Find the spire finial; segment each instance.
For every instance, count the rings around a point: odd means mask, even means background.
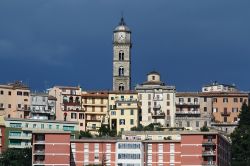
[[[123,14],[123,10],[121,13],[121,20],[119,25],[126,25],[124,19]]]

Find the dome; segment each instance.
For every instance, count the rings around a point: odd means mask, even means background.
[[[156,71],[151,71],[151,72],[146,75],[161,75]]]
[[[116,27],[114,31],[116,32],[119,31],[125,31],[130,32],[130,28],[129,30],[128,25],[127,27],[125,21],[124,23],[124,18],[122,17],[120,22],[118,26]]]

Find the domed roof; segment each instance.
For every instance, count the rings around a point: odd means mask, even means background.
[[[157,75],[161,75],[156,71],[152,71],[146,75],[153,75],[151,74]]]
[[[120,22],[118,26],[116,27],[114,31],[116,32],[119,31],[125,31],[130,32],[130,28],[129,30],[128,26],[126,26],[126,24],[123,17],[122,17]]]

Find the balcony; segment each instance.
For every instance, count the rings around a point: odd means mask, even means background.
[[[31,140],[32,136],[30,135],[19,135],[21,136],[15,135],[17,136],[13,135],[9,135],[9,139],[13,139],[17,140],[15,139],[27,140]]]
[[[216,152],[212,150],[205,150],[202,152],[202,156],[215,156],[216,154]]]
[[[30,111],[33,113],[38,113],[51,114],[52,113],[51,110],[44,110],[38,109],[34,109]]]
[[[191,102],[186,103],[182,102],[178,102],[177,104],[176,102],[176,107],[200,107],[200,103],[199,102],[195,102],[191,103]]]
[[[158,110],[161,109],[161,105],[157,104],[158,105],[154,105],[153,108],[154,110]]]
[[[177,110],[175,114],[178,115],[199,115],[202,113],[199,111],[181,111]]]
[[[40,164],[38,165],[43,164],[45,163],[44,160],[35,160],[33,164]]]
[[[114,102],[119,103],[136,103],[139,101],[136,99],[116,99],[116,101]]]
[[[221,116],[230,116],[231,112],[221,112]]]
[[[5,109],[2,105],[0,108],[0,110],[4,110]]]
[[[81,102],[65,101],[63,101],[63,104],[66,106],[81,106]]]
[[[151,114],[153,119],[164,119],[165,117],[165,113],[164,112],[154,113],[152,112]]]
[[[217,166],[216,162],[214,161],[204,161],[203,163],[202,161],[202,166]]]
[[[33,155],[45,155],[45,150],[43,149],[36,149],[38,150],[34,150]]]
[[[16,107],[17,111],[30,111],[30,107],[20,107],[22,108],[18,107],[17,108]]]
[[[202,143],[202,145],[208,146],[215,145],[216,145],[215,139],[214,141],[212,140],[204,140]]]

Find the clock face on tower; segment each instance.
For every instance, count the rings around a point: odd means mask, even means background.
[[[119,42],[123,42],[125,39],[125,33],[120,32],[118,35],[118,40]]]

